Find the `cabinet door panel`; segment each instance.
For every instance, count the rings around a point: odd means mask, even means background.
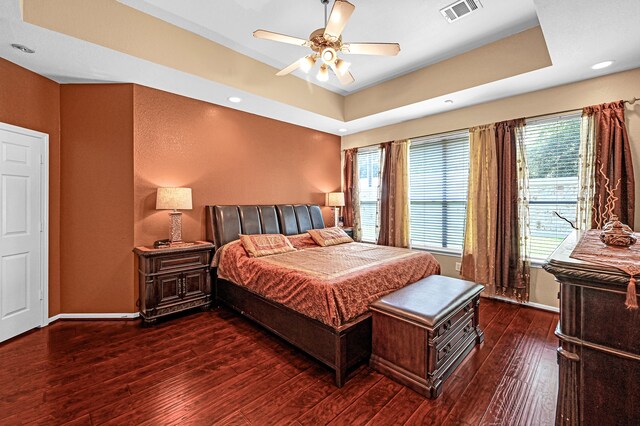
[[[205,289],[207,274],[208,274],[207,270],[197,270],[183,273],[183,277],[185,289],[185,293],[182,297],[196,297],[201,296],[205,294]]]
[[[175,274],[162,275],[155,278],[155,282],[157,302],[157,306],[173,303],[179,300],[181,295],[180,285],[182,274],[179,273]]]

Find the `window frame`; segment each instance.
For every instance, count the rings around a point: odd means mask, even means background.
[[[379,214],[378,209],[378,195],[376,195],[376,200],[372,201],[363,201],[362,196],[362,189],[359,185],[359,190],[360,198],[359,202],[360,206],[360,220],[361,218],[360,228],[362,229],[361,242],[370,243],[377,243],[377,235],[379,226],[378,221]],[[362,210],[363,205],[370,205],[375,204],[375,217],[373,226],[374,228],[374,238],[371,240],[365,238],[364,231],[364,226]],[[373,153],[377,154],[378,164],[378,184],[376,192],[379,192],[379,188],[381,175],[381,146],[375,146],[359,148],[356,155]],[[361,168],[360,158],[358,158],[358,186],[362,178],[360,176],[360,166]],[[364,179],[373,179],[373,175],[372,175]],[[374,171],[372,166],[372,173]]]
[[[437,246],[426,244],[421,244],[415,245],[411,238],[411,247],[417,249],[439,254],[460,256],[463,252],[466,223],[466,209],[468,202],[468,184],[470,153],[470,137],[468,128],[444,133],[424,136],[412,139],[409,151],[409,168],[408,172],[410,181],[409,184],[409,206],[410,212],[412,207],[411,188],[412,183],[411,174],[411,150],[416,146],[428,144],[442,144],[447,141],[467,138],[467,147],[466,151],[467,155],[466,162],[467,164],[465,186],[465,194],[464,201],[448,201],[445,199],[446,195],[446,186],[443,184],[443,198],[439,201],[433,201],[434,204],[441,205],[443,210],[441,223],[442,227],[442,232],[441,239],[442,245]],[[460,248],[452,248],[447,246],[447,240],[446,213],[447,207],[454,204],[459,205],[464,205],[462,240],[460,243]],[[409,217],[411,228],[411,213]],[[443,171],[447,170],[446,166]]]
[[[539,124],[559,122],[565,120],[576,119],[580,120],[581,114],[580,110],[569,111],[539,116],[529,118],[525,118],[525,128],[523,136],[525,140],[521,141],[526,148],[526,131],[528,126]],[[530,223],[529,227],[530,245],[532,239],[531,218],[531,206],[537,206],[550,204],[557,205],[572,205],[578,208],[579,187],[574,201],[566,199],[557,199],[553,201],[547,200],[533,201],[530,195],[528,200],[529,210],[529,217]],[[542,266],[555,250],[561,245],[561,241],[544,257],[533,255],[531,248],[529,254],[530,261],[533,266]],[[581,142],[581,126],[578,126],[579,136],[578,145],[578,149]],[[529,153],[525,151],[525,156],[528,165],[530,157]],[[529,175],[528,179],[530,188],[531,185],[531,178]],[[579,170],[576,176],[579,184]],[[567,218],[574,221],[578,218]],[[578,151],[578,157],[581,153]]]

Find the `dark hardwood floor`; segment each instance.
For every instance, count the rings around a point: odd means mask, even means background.
[[[332,372],[247,320],[225,309],[195,313],[168,321],[149,329],[139,328],[139,321],[59,321],[46,328],[34,331],[0,345],[0,424],[115,424],[233,424],[358,425],[483,424],[506,425],[516,424],[549,425],[554,423],[557,376],[555,327],[558,315],[511,304],[481,299],[481,321],[486,338],[449,379],[439,400],[428,400],[364,366],[357,369],[344,387],[339,389],[334,386]]]

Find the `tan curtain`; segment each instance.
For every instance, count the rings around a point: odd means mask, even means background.
[[[462,276],[466,279],[484,284],[488,294],[496,294],[515,298],[520,301],[528,301],[529,293],[529,265],[528,172],[525,159],[524,144],[524,119],[519,119],[470,128],[470,166],[466,226],[461,269]]]
[[[498,294],[525,302],[529,300],[529,265],[530,267],[528,236],[528,172],[525,159],[523,130],[525,122],[524,118],[496,123],[495,128],[496,135],[497,189],[496,243],[495,262],[495,289]]]
[[[521,299],[521,301],[529,302],[530,276],[530,264],[531,242],[530,225],[529,196],[529,171],[526,158],[524,131],[525,120],[523,119],[520,124],[514,128],[517,147],[516,152],[517,156],[518,204],[518,233],[519,241],[518,268],[516,272],[516,279],[520,286],[526,289],[526,294]]]
[[[409,247],[409,199],[408,195],[409,189],[408,160],[410,140],[403,140],[385,144],[384,161],[381,179],[380,226],[377,244],[399,247]]]
[[[583,108],[583,116],[593,117],[596,143],[595,152],[595,169],[594,192],[592,215],[592,227],[597,228],[602,226],[609,218],[605,211],[608,195],[605,187],[608,179],[611,190],[619,185],[614,193],[617,198],[612,214],[617,215],[622,222],[634,229],[635,185],[633,167],[629,139],[625,122],[624,101],[612,102]]]
[[[354,219],[353,199],[354,185],[357,181],[354,177],[354,159],[357,155],[357,148],[345,150],[344,155],[344,161],[343,176],[344,186],[343,190],[345,199],[345,205],[342,210],[344,227],[353,227]]]
[[[593,203],[595,192],[595,159],[596,137],[596,128],[595,115],[583,113],[581,122],[578,172],[579,174],[578,199],[577,208],[576,227],[582,231],[592,229]]]
[[[466,279],[486,285],[491,291],[495,284],[495,265],[497,213],[498,205],[497,192],[498,168],[496,150],[495,125],[485,125],[476,127],[470,129],[470,164],[465,234],[461,270],[461,275]]]
[[[351,197],[352,203],[353,221],[352,225],[353,231],[353,239],[356,241],[361,241],[362,236],[360,204],[359,181],[359,172],[357,151],[354,151],[352,158],[352,172],[351,176],[352,186],[352,192]]]

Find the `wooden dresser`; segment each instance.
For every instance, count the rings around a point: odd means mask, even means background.
[[[188,246],[153,249],[153,247],[136,247],[133,252],[138,255],[139,283],[139,306],[140,314],[145,324],[153,324],[159,317],[196,307],[209,308],[211,301],[211,288],[210,265],[213,246],[210,242],[198,241]]]
[[[626,291],[630,276],[618,270],[581,261],[569,257],[579,238],[579,233],[573,232],[544,264],[544,269],[553,274],[560,285],[560,319],[556,332],[560,342],[558,350],[559,384],[556,425],[640,425],[640,310],[631,311],[625,308]]]

